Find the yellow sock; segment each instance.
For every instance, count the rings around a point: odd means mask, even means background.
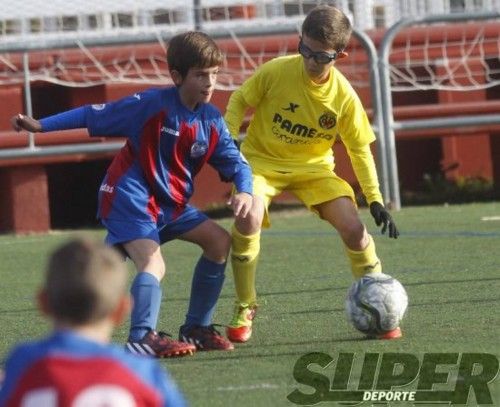
[[[255,234],[247,236],[241,234],[233,224],[231,232],[232,234],[232,248],[231,261],[234,278],[237,297],[238,302],[250,305],[256,302],[255,278],[259,252],[260,252],[260,231]]]
[[[351,264],[351,268],[353,276],[357,279],[362,278],[366,273],[381,272],[382,270],[381,263],[376,253],[375,244],[371,236],[369,234],[369,243],[365,249],[361,251],[353,251],[346,247],[346,251]]]

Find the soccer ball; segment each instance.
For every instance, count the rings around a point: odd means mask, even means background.
[[[348,292],[345,305],[348,321],[358,330],[370,336],[377,336],[393,330],[399,327],[407,308],[408,302],[407,294],[402,284],[396,279],[384,273],[369,273],[353,283]]]

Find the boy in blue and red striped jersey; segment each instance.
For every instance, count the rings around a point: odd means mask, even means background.
[[[252,203],[252,180],[250,167],[240,154],[218,110],[208,103],[214,90],[219,66],[223,59],[222,52],[211,38],[200,32],[187,32],[173,37],[168,45],[167,58],[172,79],[176,86],[150,90],[110,103],[82,107],[39,120],[22,115],[14,116],[11,121],[14,129],[45,132],[74,128],[87,128],[91,136],[115,136],[127,138],[126,144],[112,162],[100,187],[98,216],[108,232],[105,242],[120,248],[132,259],[138,272],[131,287],[134,304],[127,347],[131,352],[166,357],[190,354],[195,350],[231,350],[234,346],[213,327],[212,316],[223,285],[226,262],[232,241],[227,231],[188,203],[193,191],[193,179],[205,163],[212,165],[224,179],[232,181],[237,192],[228,202],[237,217],[246,217]],[[173,239],[180,239],[197,244],[203,251],[194,271],[190,301],[185,323],[179,330],[179,342],[156,330],[162,295],[160,282],[165,273],[165,265],[159,245]]]
[[[5,367],[5,379],[0,388],[0,405],[6,407],[29,406],[81,406],[86,405],[115,407],[136,406],[185,406],[185,400],[167,373],[156,360],[126,353],[123,348],[109,344],[113,329],[127,317],[131,306],[131,298],[127,292],[128,272],[120,255],[113,248],[85,239],[77,238],[63,244],[54,251],[49,259],[43,284],[38,296],[39,307],[52,320],[53,332],[43,339],[18,345],[8,356]]]

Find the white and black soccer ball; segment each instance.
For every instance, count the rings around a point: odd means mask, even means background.
[[[399,327],[407,309],[408,299],[407,294],[402,284],[396,279],[384,273],[369,273],[353,283],[348,292],[345,305],[348,321],[358,330],[370,336],[383,334]]]

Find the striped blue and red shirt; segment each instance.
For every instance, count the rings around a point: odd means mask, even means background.
[[[152,89],[114,102],[98,105],[90,105],[41,120],[43,132],[86,126],[91,136],[123,137],[127,139],[125,145],[113,160],[101,185],[98,216],[102,219],[128,220],[132,215],[135,221],[156,221],[161,213],[164,222],[175,219],[187,204],[193,193],[194,178],[205,163],[212,165],[224,180],[232,180],[237,191],[252,193],[252,180],[250,167],[237,148],[218,109],[210,104],[201,104],[192,112],[182,104],[176,86],[162,89]]]
[[[0,390],[0,405],[6,407],[29,406],[42,406],[49,407],[93,405],[115,407],[138,406],[185,406],[185,400],[167,373],[156,360],[127,353],[117,346],[97,343],[69,331],[57,331],[46,339],[17,346],[8,357],[5,367],[5,379]]]

